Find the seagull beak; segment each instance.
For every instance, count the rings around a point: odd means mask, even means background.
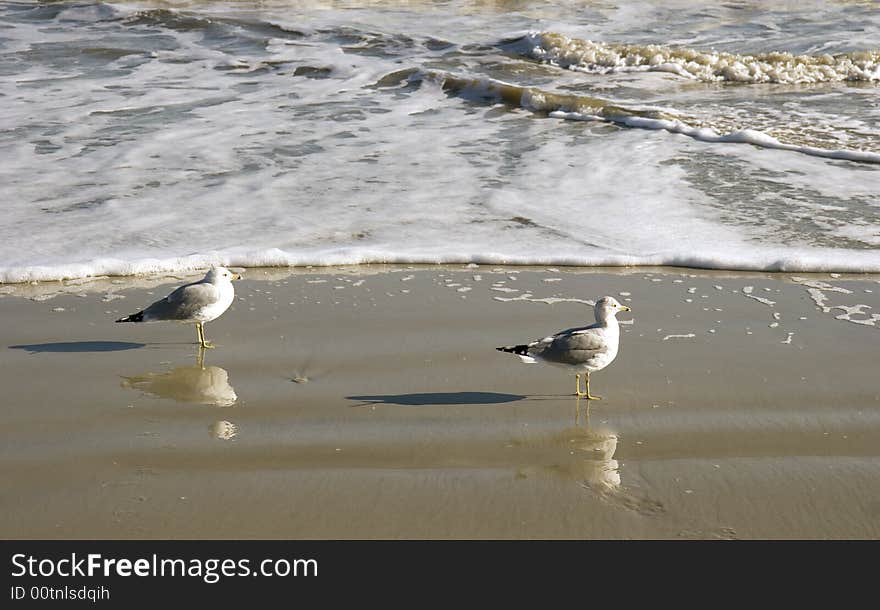
[[[630,311],[632,311],[630,307],[629,306],[621,305],[620,307],[622,311],[632,312]]]
[[[232,279],[233,280],[240,280],[242,279],[242,275],[240,274],[233,274]]]

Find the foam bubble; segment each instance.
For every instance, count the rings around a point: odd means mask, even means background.
[[[533,58],[565,68],[600,74],[621,71],[655,71],[671,73],[687,78],[709,82],[803,84],[846,81],[880,81],[880,51],[873,50],[831,55],[796,55],[785,52],[775,52],[746,55],[655,45],[611,44],[573,38],[554,32],[532,32],[522,38],[519,45],[523,53]]]

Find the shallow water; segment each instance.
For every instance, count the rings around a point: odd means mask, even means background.
[[[219,262],[235,266],[356,264],[370,262],[502,262],[514,264],[679,265],[727,269],[880,272],[880,166],[877,47],[880,25],[875,5],[861,2],[804,3],[514,2],[270,2],[0,2],[0,192],[6,216],[0,228],[0,282],[190,270]]]

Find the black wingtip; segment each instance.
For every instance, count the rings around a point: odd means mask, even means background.
[[[528,344],[523,344],[521,345],[511,346],[497,347],[496,350],[504,352],[513,353],[519,355],[528,355]]]
[[[115,320],[116,323],[129,322],[143,322],[143,312],[137,312],[139,313],[132,314],[128,316]]]

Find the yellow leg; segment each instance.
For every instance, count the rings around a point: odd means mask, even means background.
[[[197,322],[197,329],[200,347],[203,348],[209,349],[214,347],[210,342],[206,341],[204,334],[204,330],[202,322]]]
[[[580,389],[580,374],[576,374],[576,391],[575,396],[579,397],[584,396]]]
[[[597,396],[590,395],[589,384],[589,372],[586,372],[585,377],[585,387],[586,391],[583,395],[589,400],[601,400],[601,397]]]

